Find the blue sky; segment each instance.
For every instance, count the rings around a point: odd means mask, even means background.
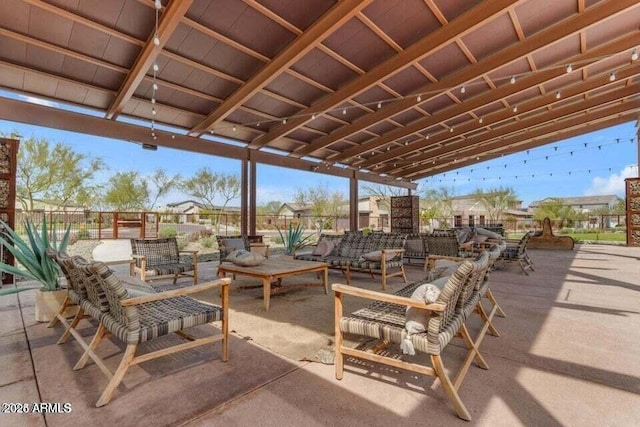
[[[533,201],[549,197],[561,197],[608,194],[624,195],[624,177],[637,176],[638,147],[634,122],[629,122],[615,127],[554,143],[546,146],[484,162],[419,181],[419,190],[428,187],[448,187],[457,195],[468,194],[479,188],[488,189],[504,186],[513,187],[525,207]],[[240,173],[240,161],[169,149],[160,147],[157,151],[148,151],[133,143],[0,120],[0,133],[16,132],[24,137],[46,138],[53,142],[64,142],[78,151],[102,158],[110,170],[98,173],[97,180],[105,183],[114,172],[135,170],[144,175],[150,175],[159,167],[169,172],[189,176],[205,165],[220,173]],[[291,201],[297,189],[326,184],[331,190],[343,192],[347,198],[349,190],[347,179],[265,165],[258,165],[257,176],[257,203],[261,204],[274,200],[284,202]],[[180,201],[189,197],[174,191],[161,201],[161,207],[164,203]]]

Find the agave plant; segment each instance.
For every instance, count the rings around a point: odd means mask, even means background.
[[[275,226],[282,239],[285,247],[285,251],[287,255],[293,255],[294,251],[304,245],[313,235],[311,234],[303,238],[303,229],[302,224],[298,223],[294,229],[292,222],[289,224],[288,230],[283,234],[279,227]]]
[[[4,234],[0,238],[0,242],[14,257],[17,262],[21,264],[23,268],[19,268],[15,266],[0,262],[0,271],[40,282],[42,291],[53,291],[59,289],[59,268],[55,262],[45,254],[46,248],[52,248],[57,251],[65,251],[69,241],[70,233],[70,224],[58,243],[57,235],[54,224],[51,228],[53,237],[49,239],[46,220],[43,219],[40,229],[28,220],[24,221],[28,241],[19,235],[5,223],[0,221],[5,230]],[[15,293],[30,289],[35,289],[39,287],[20,287],[0,290],[0,295]]]

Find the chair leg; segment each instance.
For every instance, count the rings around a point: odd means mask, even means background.
[[[198,273],[197,258],[197,254],[193,254],[193,282],[194,286],[197,285],[198,281]]]
[[[347,285],[350,285],[350,269],[349,265],[347,265],[345,270],[343,270],[345,274],[346,278]]]
[[[59,321],[58,315],[62,316],[67,307],[73,305],[73,304],[67,295],[65,298],[50,322],[47,324],[47,328],[51,328],[55,326]]]
[[[497,302],[490,288],[486,290],[486,296],[489,300],[497,309],[497,310],[496,314],[500,317],[505,318],[506,316],[505,312],[502,309]]]
[[[501,335],[500,334],[495,327],[492,322],[492,320],[491,316],[487,314],[487,313],[482,305],[482,300],[480,300],[477,305],[476,308],[478,313],[483,320],[483,321],[487,323],[489,332],[494,336],[498,337]],[[494,306],[494,308],[492,311],[496,310]]]
[[[84,318],[84,310],[80,306],[76,315],[61,337],[59,339],[56,344],[64,344],[68,339],[71,334],[71,330],[75,328],[78,324],[81,319]]]
[[[91,354],[97,347],[106,334],[106,330],[101,322],[94,336],[87,349],[81,357],[73,368],[73,370],[79,370],[83,368],[86,364]]]
[[[223,362],[228,361],[228,357],[229,319],[229,286],[221,286],[221,303],[223,311],[222,328],[222,333],[223,337],[222,344],[222,355],[221,357]]]
[[[471,417],[459,396],[457,391],[454,387],[446,373],[441,357],[438,355],[430,355],[431,362],[437,376],[440,380],[446,393],[454,407],[455,411],[459,418],[467,421],[471,421]]]
[[[335,358],[334,362],[335,366],[335,376],[337,380],[341,380],[343,378],[344,366],[344,357],[341,352],[341,348],[343,344],[343,335],[340,326],[340,322],[343,313],[342,300],[342,294],[339,292],[334,292],[334,310],[335,344]]]
[[[122,380],[134,357],[137,346],[136,344],[128,344],[126,350],[117,370],[110,381],[100,398],[96,404],[96,407],[100,407],[106,405],[111,399],[115,391]]]
[[[400,267],[402,274],[403,279],[405,284],[407,284],[408,283],[404,268],[404,267],[402,264]]]

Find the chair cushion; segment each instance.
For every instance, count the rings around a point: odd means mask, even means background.
[[[487,236],[488,238],[500,240],[503,238],[499,233],[496,233],[481,227],[475,227],[475,232],[479,235]]]
[[[321,239],[316,248],[312,251],[312,255],[316,256],[320,256],[324,257],[329,255],[333,250],[335,246],[334,242],[332,240],[326,239]]]
[[[479,234],[475,234],[472,239],[474,243],[482,243],[486,242],[489,238],[490,237],[485,235]]]
[[[250,252],[243,249],[232,251],[226,259],[236,265],[243,266],[256,266],[261,264],[265,259],[265,257],[257,253]]]
[[[244,239],[240,238],[229,238],[227,239],[221,239],[225,247],[228,252],[232,252],[235,250],[246,250],[245,246],[245,242]]]

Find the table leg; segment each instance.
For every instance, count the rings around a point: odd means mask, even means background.
[[[329,268],[325,267],[323,269],[323,279],[324,291],[325,295],[328,294],[328,269]]]
[[[263,278],[263,302],[265,310],[266,311],[270,310],[269,309],[270,298],[271,290],[271,277],[265,277],[267,278]]]

